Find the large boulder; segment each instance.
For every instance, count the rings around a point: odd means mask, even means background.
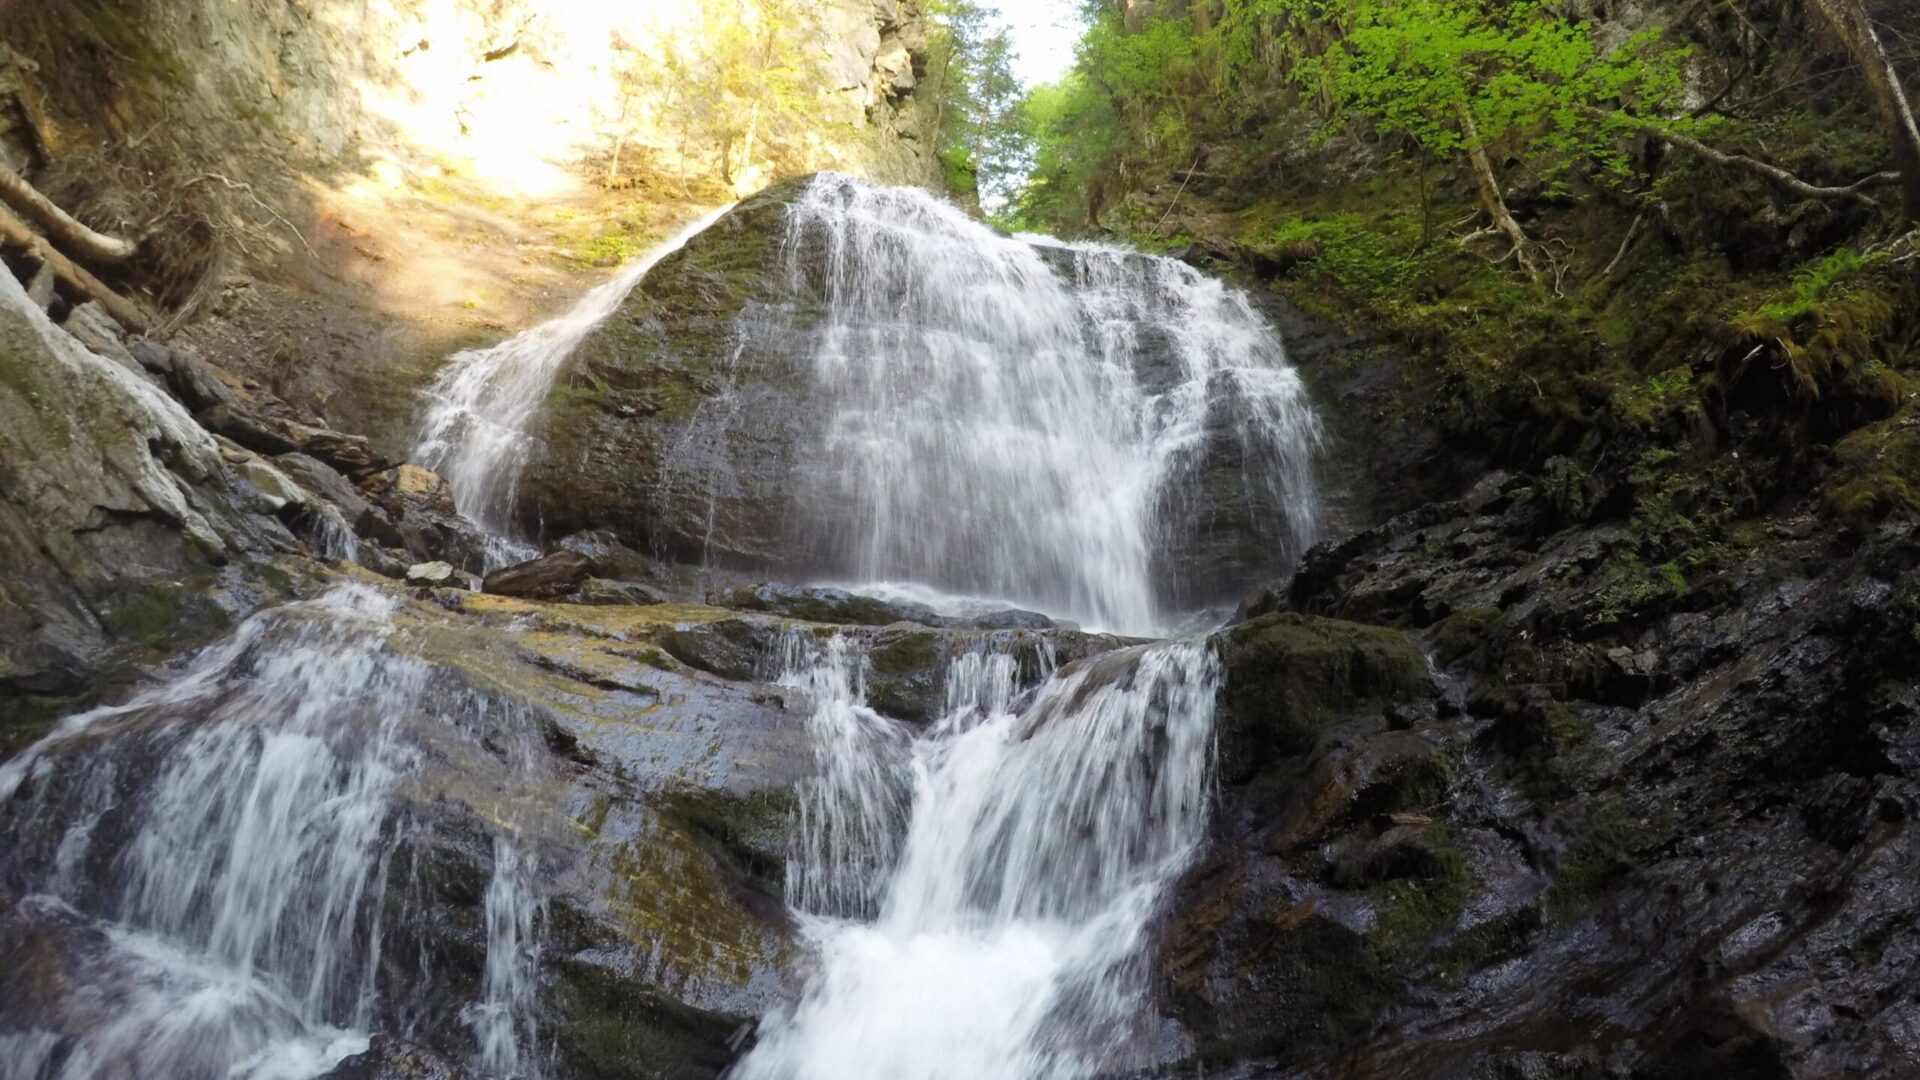
[[[286,530],[265,513],[280,499],[256,488],[175,400],[127,367],[91,351],[48,319],[10,274],[0,273],[0,753],[50,714],[96,696],[126,658],[167,652],[218,633],[237,611],[257,602],[262,590],[234,570],[239,563],[294,544]]]
[[[948,573],[943,589],[1029,597],[1046,592],[1048,572],[972,563],[1012,529],[1049,527],[1039,519],[1097,481],[1089,474],[1033,469],[1032,490],[1053,492],[1047,483],[1079,484],[1043,505],[1008,499],[982,460],[878,432],[848,440],[872,406],[864,390],[816,377],[816,332],[836,294],[857,305],[927,305],[926,324],[881,327],[880,334],[985,335],[965,301],[970,273],[995,282],[1004,253],[956,252],[965,267],[949,281],[921,246],[899,265],[848,267],[854,259],[893,260],[885,238],[927,229],[927,244],[960,226],[924,208],[902,204],[879,228],[869,199],[850,188],[847,232],[829,235],[817,221],[795,228],[788,220],[813,178],[781,182],[742,203],[657,264],[611,317],[584,340],[555,381],[534,431],[541,443],[520,482],[522,527],[550,536],[603,527],[653,556],[789,580],[871,574],[861,547],[873,515],[927,516],[921,503],[892,507],[862,479],[870,469],[898,467],[903,490],[947,486],[979,513],[957,514],[941,534],[952,548],[925,557],[892,546],[879,553],[884,572],[912,580]],[[1089,340],[1120,337],[1139,398],[1124,407],[1152,410],[1169,424],[1195,425],[1165,461],[1148,542],[1159,607],[1182,612],[1233,604],[1252,584],[1286,570],[1311,538],[1315,421],[1292,373],[1256,331],[1259,319],[1243,302],[1189,268],[1163,259],[1037,243],[1016,273],[1052,274],[1066,297],[1094,297],[1079,308],[1063,300],[1048,325],[1084,320]],[[1064,437],[1032,419],[992,413],[1026,437]],[[993,330],[1039,349],[1053,340],[1032,327],[1011,325]],[[1181,336],[1196,321],[1220,321],[1223,343]],[[1078,402],[1083,388],[1034,379],[1032,388]],[[1194,386],[1195,348],[1209,349],[1207,385]],[[957,375],[938,390],[950,404],[969,400]],[[888,446],[878,463],[858,459],[874,445]],[[901,390],[900,417],[911,412],[911,390]],[[915,370],[903,359],[891,375]],[[1196,399],[1204,417],[1186,417]],[[1048,549],[1035,559],[1067,559]],[[862,352],[850,364],[878,362]]]
[[[741,342],[736,318],[750,305],[788,302],[781,257],[787,204],[805,188],[805,179],[782,182],[745,201],[654,268],[614,315],[583,342],[552,389],[538,431],[545,444],[522,478],[523,513],[529,523],[556,535],[607,526],[640,549],[693,562],[711,555],[717,562],[759,569],[784,567],[792,554],[788,523],[794,520],[792,471],[819,419],[808,406],[810,379],[802,342]]]

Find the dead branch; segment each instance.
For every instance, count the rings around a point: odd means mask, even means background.
[[[131,332],[143,333],[149,328],[149,320],[140,309],[54,248],[46,238],[34,232],[25,222],[8,210],[0,208],[0,245],[22,250],[52,269],[57,279],[75,292],[90,300],[97,301],[114,319]]]
[[[100,233],[73,218],[11,169],[0,164],[0,198],[26,219],[41,228],[52,240],[78,257],[96,263],[120,263],[131,257],[138,248],[134,242]]]
[[[1592,110],[1595,114],[1616,120],[1720,166],[1744,171],[1765,179],[1785,190],[1805,197],[1827,200],[1852,200],[1876,210],[1880,204],[1863,190],[1873,185],[1898,181],[1901,177],[1900,173],[1886,172],[1870,175],[1850,185],[1835,187],[1818,186],[1803,180],[1784,169],[1747,156],[1723,152],[1687,135],[1674,131],[1654,122],[1621,114]]]
[[[1625,237],[1615,255],[1600,274],[1598,280],[1604,281],[1610,277],[1622,262],[1645,222],[1645,214],[1637,214],[1630,225]]]

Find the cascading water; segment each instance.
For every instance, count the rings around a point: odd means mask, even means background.
[[[819,967],[798,1004],[765,1020],[757,1047],[736,1067],[737,1080],[1069,1080],[1146,1062],[1148,985],[1140,959],[1144,935],[1162,890],[1195,853],[1204,828],[1213,753],[1212,713],[1220,675],[1216,659],[1199,643],[1170,643],[1123,650],[1052,675],[1029,699],[1019,694],[1012,657],[973,653],[954,662],[948,676],[948,711],[929,737],[909,744],[863,702],[858,656],[837,640],[810,662],[795,663],[786,681],[815,695],[811,721],[823,774],[803,796],[802,828],[789,878],[789,898],[819,953]]]
[[[407,829],[396,802],[425,752],[400,727],[401,717],[432,707],[429,666],[389,649],[396,600],[364,586],[343,586],[312,602],[272,610],[246,621],[228,641],[201,654],[183,674],[120,705],[76,715],[0,772],[0,826],[13,842],[0,861],[0,890],[23,896],[13,916],[0,922],[0,939],[21,962],[50,950],[67,966],[0,992],[0,1076],[60,1080],[97,1076],[294,1078],[314,1076],[365,1047],[377,1020],[386,923],[397,912],[388,870]],[[533,1076],[529,990],[530,864],[502,837],[486,904],[489,952],[484,1001],[473,1006],[479,1064],[498,1076]]]
[[[924,193],[824,174],[788,206],[781,289],[744,307],[720,375],[802,369],[793,395],[723,391],[693,414],[654,485],[713,494],[733,480],[727,445],[741,429],[783,430],[755,408],[798,409],[817,422],[788,483],[795,563],[817,577],[960,609],[990,599],[1128,632],[1156,633],[1257,575],[1283,570],[1315,537],[1317,420],[1279,341],[1242,295],[1176,261],[1100,246],[1002,235]],[[852,641],[795,635],[787,643],[785,684],[808,693],[820,775],[800,793],[787,899],[818,952],[818,967],[798,1003],[765,1019],[757,1045],[736,1067],[737,1080],[1067,1080],[1152,1064],[1154,1037],[1142,943],[1157,902],[1200,844],[1208,801],[1219,663],[1201,643],[1169,641],[1074,664],[1023,693],[1013,657],[980,650],[952,662],[945,717],[920,738],[865,705],[861,652]],[[447,474],[467,514],[505,534],[532,418],[565,357],[651,264],[641,263],[560,323],[457,361],[439,381],[421,457]],[[1234,559],[1233,581],[1207,580]]]
[[[1287,567],[1315,536],[1317,419],[1279,340],[1242,294],[1174,260],[1094,245],[1003,235],[926,193],[822,173],[787,207],[783,282],[743,307],[716,373],[800,371],[776,392],[716,394],[675,438],[661,475],[634,479],[667,492],[715,492],[735,481],[727,447],[742,433],[790,429],[795,409],[807,418],[780,496],[791,506],[786,570],[880,594],[903,593],[948,609],[982,598],[1124,632],[1157,633]],[[536,554],[512,533],[517,482],[537,442],[529,431],[565,358],[657,262],[716,218],[697,222],[557,320],[494,347],[457,356],[435,382],[417,458],[446,475],[463,512],[499,539],[494,562]]]
[[[1271,568],[1281,568],[1313,538],[1318,423],[1278,340],[1240,294],[1176,261],[1106,247],[1003,236],[920,190],[880,187],[828,173],[816,179],[790,208],[785,250],[789,292],[797,299],[825,292],[823,314],[798,301],[750,311],[747,336],[780,342],[802,337],[823,418],[818,446],[802,476],[817,569],[860,586],[916,586],[962,596],[991,597],[1121,631],[1151,632],[1169,621],[1157,598],[1168,554],[1188,541],[1190,492],[1214,481],[1203,473],[1209,440],[1225,434],[1237,442],[1236,507],[1270,547]]]
[[[492,541],[487,561],[496,567],[539,555],[539,550],[518,538],[514,513],[518,480],[534,445],[528,429],[560,368],[582,340],[615,310],[653,266],[720,217],[726,206],[701,217],[623,269],[616,277],[591,290],[568,313],[491,347],[456,353],[425,392],[429,404],[415,451],[416,460],[444,476],[461,513],[486,531]]]

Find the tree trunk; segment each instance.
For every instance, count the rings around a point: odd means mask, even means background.
[[[750,109],[742,156],[741,177],[750,179],[761,106],[760,101],[756,99]]]
[[[1809,9],[1845,47],[1868,85],[1873,101],[1889,126],[1894,145],[1895,163],[1901,175],[1907,219],[1920,221],[1920,127],[1898,73],[1884,47],[1861,0],[1805,0]]]
[[[1523,270],[1536,279],[1542,275],[1534,256],[1533,243],[1510,213],[1469,109],[1462,103],[1458,112],[1470,164],[1483,209],[1488,215],[1495,229],[1509,240],[1513,247],[1514,257]]]
[[[133,242],[99,233],[76,220],[41,194],[24,179],[7,167],[0,165],[0,197],[28,220],[41,227],[53,241],[79,258],[98,263],[119,263],[131,257],[138,248]]]

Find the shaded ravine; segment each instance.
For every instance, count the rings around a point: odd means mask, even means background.
[[[1278,340],[1239,294],[1179,263],[1118,250],[1001,235],[923,193],[823,174],[788,207],[780,255],[785,294],[745,306],[733,324],[733,362],[758,349],[798,365],[817,432],[795,451],[793,542],[813,575],[871,594],[919,598],[945,610],[1005,602],[1124,631],[1159,632],[1185,615],[1162,603],[1168,551],[1186,541],[1189,489],[1204,482],[1206,442],[1224,429],[1238,445],[1236,481],[1278,568],[1291,564],[1316,533],[1318,423]],[[850,639],[790,635],[781,682],[806,695],[819,777],[802,791],[791,841],[786,895],[818,962],[798,1000],[763,1019],[755,1046],[731,1071],[740,1080],[1071,1078],[1151,1065],[1169,1046],[1150,1007],[1143,937],[1167,886],[1188,865],[1205,831],[1220,664],[1203,643],[1172,642],[1129,649],[1021,684],[1011,657],[977,649],[950,662],[946,710],[919,734],[866,705],[864,656]],[[451,474],[461,506],[515,555],[511,505],[540,407],[570,351],[617,305],[610,287],[561,323],[457,361],[442,378],[423,453]],[[657,483],[724,484],[732,432],[758,421],[725,389],[695,414]],[[700,243],[701,223],[619,279],[622,295],[675,246]]]

